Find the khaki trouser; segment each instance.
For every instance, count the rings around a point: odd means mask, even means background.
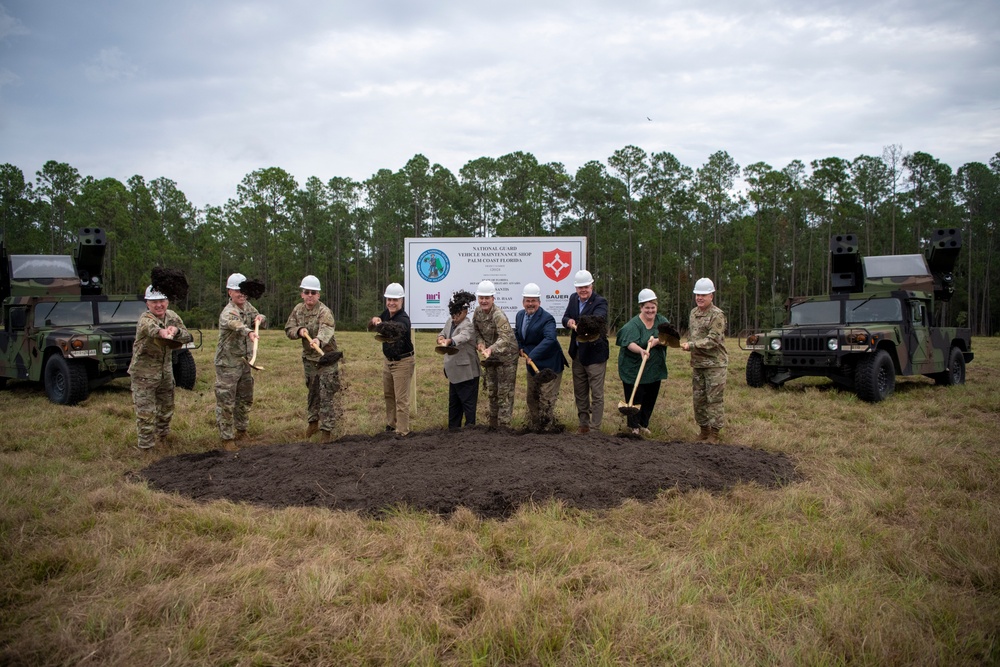
[[[535,431],[549,428],[555,424],[555,406],[558,399],[562,376],[561,372],[556,374],[556,379],[546,383],[539,382],[536,375],[529,374],[527,378],[527,398],[528,428]]]
[[[603,362],[585,365],[574,359],[572,363],[572,371],[575,403],[578,411],[579,426],[599,429],[603,421],[604,407],[604,388],[607,363]]]
[[[404,435],[409,434],[410,382],[415,369],[415,359],[412,355],[399,361],[392,361],[384,359],[382,372],[383,388],[386,410],[386,424],[393,428],[397,434]]]

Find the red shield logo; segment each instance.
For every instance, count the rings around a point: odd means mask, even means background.
[[[566,278],[571,274],[572,266],[572,253],[568,251],[558,249],[554,249],[550,251],[543,251],[542,256],[544,274],[553,281],[560,281]]]

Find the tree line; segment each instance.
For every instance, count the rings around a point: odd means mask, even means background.
[[[970,162],[955,170],[925,152],[904,153],[899,145],[885,146],[881,155],[794,161],[779,169],[759,161],[741,168],[725,151],[715,152],[700,167],[685,166],[670,152],[648,152],[630,144],[603,161],[589,161],[570,175],[561,163],[540,163],[526,151],[471,160],[455,174],[418,153],[397,171],[383,168],[366,180],[308,177],[302,185],[281,167],[262,168],[245,176],[225,205],[194,206],[171,179],[134,176],[126,181],[82,175],[69,164],[49,160],[30,183],[16,165],[0,164],[0,223],[9,254],[71,254],[80,227],[101,226],[109,237],[104,276],[107,293],[140,293],[155,265],[183,269],[192,287],[184,303],[174,304],[190,326],[212,327],[223,304],[225,276],[237,271],[262,280],[270,289],[256,304],[272,323],[282,323],[299,299],[297,286],[304,274],[316,274],[323,283],[323,298],[342,328],[357,328],[381,309],[384,285],[403,278],[404,237],[587,236],[588,266],[611,305],[611,326],[621,324],[637,312],[636,293],[646,286],[658,293],[661,311],[672,321],[686,323],[694,280],[707,275],[719,286],[716,302],[727,311],[731,332],[770,324],[788,296],[822,293],[829,287],[829,237],[834,233],[856,233],[862,255],[918,253],[935,228],[961,228],[965,244],[956,271],[956,293],[939,323],[969,326],[975,335],[991,335],[1000,326],[1000,294],[991,290],[1000,216],[1000,151],[986,163]]]

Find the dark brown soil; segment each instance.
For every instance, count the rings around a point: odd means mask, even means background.
[[[154,267],[151,272],[151,285],[153,289],[164,295],[171,301],[176,303],[182,301],[187,297],[189,286],[186,278],[181,270],[161,267]]]
[[[483,517],[506,518],[523,503],[554,498],[581,509],[613,508],[627,498],[649,501],[664,489],[723,491],[742,481],[771,488],[797,480],[794,461],[785,455],[740,446],[646,440],[631,436],[494,432],[477,427],[456,432],[428,431],[397,440],[390,433],[376,436],[349,435],[329,444],[303,443],[253,446],[234,453],[214,451],[163,458],[138,473],[154,488],[202,500],[222,499],[273,506],[315,506],[378,515],[395,506],[407,506],[448,516],[461,505]]]

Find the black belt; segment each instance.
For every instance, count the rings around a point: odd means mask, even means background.
[[[409,352],[395,357],[386,356],[387,360],[393,362],[397,362],[410,357],[414,355],[414,350]]]

